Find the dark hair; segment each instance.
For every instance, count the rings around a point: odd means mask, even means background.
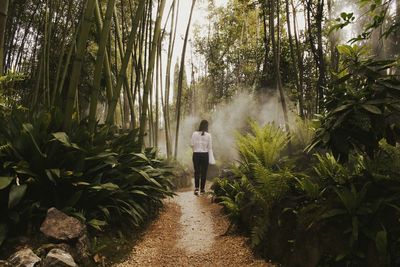
[[[205,132],[208,132],[208,121],[206,120],[202,120],[199,127],[199,131],[203,132],[202,133],[203,136]]]

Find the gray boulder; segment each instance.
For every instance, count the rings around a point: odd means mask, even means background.
[[[69,253],[63,250],[57,248],[53,248],[55,249],[50,250],[46,257],[43,261],[43,267],[78,267],[73,258]]]
[[[83,224],[77,219],[73,217],[69,216],[55,208],[50,208],[47,212],[46,218],[42,224],[40,230],[46,237],[54,239],[60,241],[68,241],[75,240],[84,235],[86,228],[84,224]]]
[[[24,248],[24,249],[18,251],[9,257],[8,262],[11,263],[11,266],[16,267],[31,267],[38,266],[38,265],[41,260],[32,250],[28,248]]]

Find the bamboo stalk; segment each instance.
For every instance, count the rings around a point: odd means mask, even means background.
[[[105,59],[103,63],[103,67],[105,71],[106,91],[106,95],[108,102],[110,102],[113,94],[112,89],[113,91],[112,75],[109,57],[109,53],[107,51],[105,54]],[[98,33],[100,33],[101,32],[103,27],[102,18],[99,6],[97,1],[96,0],[95,10],[95,14],[96,28]],[[100,40],[100,35],[98,37]],[[110,44],[110,42],[107,43]]]
[[[165,98],[164,110],[165,132],[166,144],[167,158],[171,158],[172,154],[171,142],[170,129],[169,103],[170,83],[170,78],[172,59],[174,50],[174,46],[176,38],[177,27],[179,12],[179,0],[174,0],[173,3],[174,4],[172,12],[172,17],[170,31],[170,37],[168,49],[167,60],[165,80],[165,95],[164,100]],[[176,9],[176,15],[174,18],[175,11]]]
[[[96,114],[99,94],[101,82],[102,74],[103,67],[106,54],[106,45],[108,41],[109,37],[110,29],[111,25],[111,21],[115,6],[115,0],[108,0],[107,7],[104,21],[103,26],[100,33],[100,38],[98,44],[98,50],[95,67],[94,74],[92,90],[90,102],[89,115],[89,129],[92,134],[95,128],[96,120]],[[96,2],[96,10],[98,6],[98,2]]]
[[[139,138],[139,142],[140,146],[144,146],[144,137],[146,125],[148,105],[148,100],[149,92],[152,87],[152,80],[156,56],[157,49],[159,40],[161,35],[161,21],[165,5],[166,0],[161,0],[160,3],[156,20],[155,25],[154,33],[150,52],[149,63],[147,70],[146,80],[146,84],[143,91],[142,110],[140,118]]]
[[[113,117],[120,92],[124,81],[124,77],[126,77],[126,71],[134,45],[134,42],[136,38],[137,28],[143,14],[143,10],[145,5],[146,0],[141,0],[139,3],[136,14],[132,22],[132,29],[129,37],[126,51],[123,59],[122,60],[122,64],[120,70],[118,74],[117,82],[112,100],[110,103],[106,121],[109,124],[111,124],[113,120]]]
[[[121,32],[119,28],[119,21],[118,16],[116,10],[114,10],[114,15],[113,15],[115,27],[116,31],[115,31],[117,46],[120,58],[124,58],[124,45],[122,41],[123,37],[122,38]],[[127,98],[128,102],[131,112],[131,116],[134,120],[135,115],[134,114],[134,105],[132,99],[132,94],[130,86],[127,75],[123,75],[123,82],[124,94],[127,94]],[[129,62],[128,60],[128,64],[127,67],[128,69]],[[131,52],[133,55],[132,51]]]
[[[186,48],[188,40],[189,32],[190,27],[194,8],[196,0],[192,0],[191,10],[190,12],[189,19],[186,30],[184,42],[182,51],[180,67],[178,82],[178,92],[176,106],[177,111],[176,124],[175,142],[174,159],[177,159],[178,152],[179,130],[180,125],[181,109],[182,88],[183,86],[183,77],[185,65],[185,58]]]
[[[76,54],[74,59],[69,87],[67,93],[66,105],[64,113],[65,114],[63,127],[65,131],[69,131],[71,127],[72,123],[72,116],[74,108],[74,103],[81,71],[82,64],[84,53],[86,49],[86,44],[89,33],[93,12],[95,5],[96,0],[87,0],[86,5],[84,16],[77,42]]]
[[[5,52],[4,48],[5,38],[5,33],[7,17],[8,12],[9,0],[0,0],[0,77],[4,72],[4,56]]]
[[[62,40],[62,46],[61,53],[60,53],[57,65],[56,76],[53,85],[51,101],[51,107],[53,107],[55,103],[55,100],[57,96],[58,89],[62,66],[63,61],[65,52],[67,46],[66,41],[66,35],[63,35]],[[68,6],[67,21],[71,20],[72,8],[72,4],[73,0],[70,0]],[[68,27],[68,23],[65,23],[64,32],[68,32],[69,33]],[[73,29],[73,26],[71,26],[71,29]]]

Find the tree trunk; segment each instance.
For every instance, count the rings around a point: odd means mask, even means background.
[[[291,4],[293,13],[293,18],[294,34],[296,49],[297,64],[299,75],[299,84],[303,94],[304,94],[303,83],[304,85],[303,79],[304,71],[303,58],[302,51],[301,53],[299,42],[297,28],[297,14],[296,9],[294,5],[293,0],[291,0]],[[304,109],[305,111],[304,102],[304,97],[303,100],[303,116],[304,114]]]
[[[322,40],[322,28],[323,12],[324,0],[318,0],[316,13],[315,18],[315,25],[312,25],[311,18],[313,11],[312,0],[307,0],[306,5],[307,3],[307,26],[308,38],[310,43],[310,47],[315,60],[318,72],[318,78],[316,86],[317,98],[316,105],[317,109],[316,112],[318,113],[322,111],[323,106],[324,88],[326,83],[325,74],[325,66],[323,53]],[[316,34],[317,42],[317,47],[315,41],[315,37],[312,31],[316,28],[317,32]]]
[[[295,76],[296,89],[297,89],[299,105],[299,114],[301,118],[304,118],[304,112],[303,114],[304,107],[303,94],[303,90],[300,83],[299,79],[299,75],[298,68],[297,69],[298,64],[295,55],[293,41],[291,30],[290,17],[289,4],[289,0],[285,0],[286,6],[286,11],[287,25],[289,41],[291,60],[292,60],[293,68]]]
[[[268,59],[270,47],[270,42],[271,38],[268,33],[267,30],[268,29],[266,21],[267,21],[266,8],[268,7],[263,7],[262,10],[263,26],[264,32],[263,41],[265,53],[264,54],[264,58],[262,74],[261,86],[266,88],[268,86],[267,75],[268,63]],[[274,15],[269,15],[272,16]],[[268,37],[269,35],[269,39]]]
[[[7,18],[8,8],[9,4],[9,0],[0,0],[0,76],[3,75],[4,71],[4,56],[5,52],[4,49],[5,37],[5,33]]]
[[[276,82],[281,101],[282,109],[284,117],[285,129],[288,134],[290,134],[289,122],[288,117],[288,112],[286,100],[283,90],[283,88],[280,71],[280,58],[281,54],[280,41],[280,11],[279,0],[275,0],[277,1],[277,36],[274,35],[272,38],[275,39],[276,37],[275,61],[274,59],[276,65],[275,70],[277,82]],[[290,147],[290,142],[289,144],[289,149]],[[273,2],[274,0],[270,1]]]

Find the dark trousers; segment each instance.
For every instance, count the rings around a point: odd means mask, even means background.
[[[199,189],[199,182],[201,178],[201,185],[200,189],[204,191],[207,174],[207,172],[209,161],[209,156],[207,152],[204,153],[196,152],[193,155],[194,174],[195,178],[195,188]]]

